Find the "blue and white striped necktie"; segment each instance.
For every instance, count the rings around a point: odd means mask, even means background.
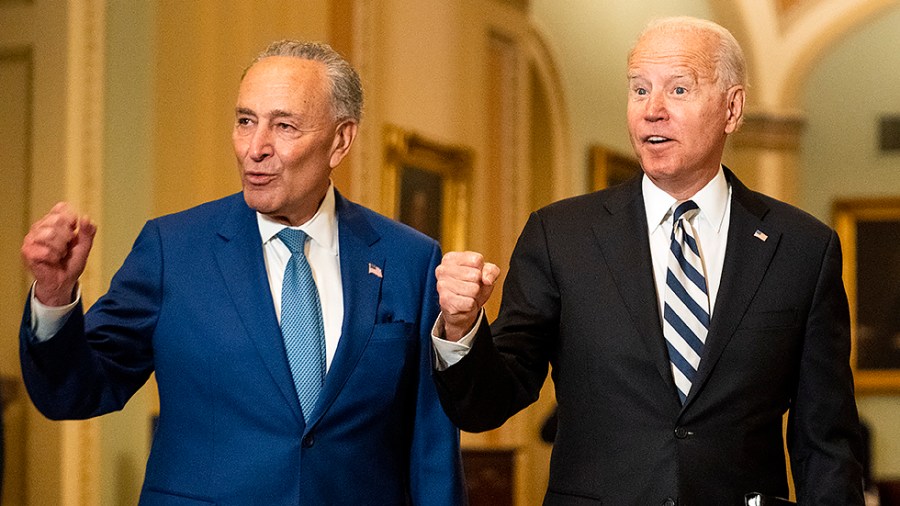
[[[304,418],[308,422],[324,381],[325,373],[325,352],[323,316],[319,296],[310,267],[304,252],[307,234],[300,230],[285,228],[277,234],[279,238],[293,254],[286,265],[282,289],[281,314],[281,327],[289,364]]]
[[[703,262],[695,233],[689,221],[700,210],[692,200],[677,203],[673,212],[673,225],[664,296],[664,320],[663,329],[674,379],[682,404],[688,396],[701,359],[710,320],[709,298]]]

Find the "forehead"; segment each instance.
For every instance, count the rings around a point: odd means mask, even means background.
[[[262,59],[249,68],[241,82],[238,101],[267,99],[284,101],[309,103],[316,102],[327,102],[328,94],[328,83],[325,66],[322,62],[287,56],[273,56]]]
[[[677,75],[688,74],[697,79],[707,78],[714,79],[716,67],[716,39],[714,35],[701,32],[686,30],[668,31],[658,30],[646,34],[638,41],[628,59],[628,69],[629,77],[640,77],[650,71],[662,71]]]

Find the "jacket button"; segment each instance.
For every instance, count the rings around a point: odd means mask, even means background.
[[[310,434],[306,436],[305,436],[302,441],[302,446],[305,448],[311,448],[314,444],[315,440],[314,435]]]
[[[690,435],[689,431],[683,427],[677,427],[674,432],[677,439],[684,439]]]
[[[676,502],[674,499],[670,498],[666,498],[662,503],[663,506],[676,506]]]

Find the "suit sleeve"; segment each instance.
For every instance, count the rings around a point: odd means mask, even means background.
[[[533,213],[525,226],[512,255],[508,274],[504,283],[501,309],[497,321],[490,325],[482,324],[478,330],[471,349],[458,363],[442,371],[435,371],[437,385],[442,404],[450,417],[462,430],[479,432],[498,428],[508,419],[537,400],[551,361],[559,328],[560,296],[553,274],[546,235],[539,214]]]
[[[419,325],[419,362],[417,394],[410,460],[411,493],[414,505],[440,505],[453,506],[466,504],[458,429],[453,425],[441,408],[432,378],[433,358],[431,343],[431,328],[438,314],[438,304],[434,271],[441,259],[441,251],[435,242],[427,270],[423,274],[427,279],[421,301],[421,311]]]
[[[85,314],[80,303],[56,335],[44,342],[37,342],[31,332],[31,307],[27,302],[20,330],[20,357],[26,388],[33,402],[40,412],[50,419],[84,419],[122,409],[127,401],[148,379],[153,369],[152,338],[160,305],[162,264],[159,237],[156,227],[151,222],[144,227],[127,259],[112,280],[109,291]]]
[[[849,363],[850,349],[850,320],[847,300],[841,277],[842,262],[839,240],[833,231],[822,265],[806,328],[796,396],[790,412],[787,437],[797,496],[801,504],[832,505],[863,505],[860,429],[855,401],[852,374]]]

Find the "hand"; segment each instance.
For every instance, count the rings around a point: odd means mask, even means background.
[[[85,216],[79,217],[72,211],[67,203],[61,202],[54,206],[48,214],[33,224],[23,242],[21,253],[26,267],[30,270],[36,281],[34,295],[41,303],[50,306],[62,306],[72,302],[74,289],[79,277],[83,273],[96,231],[96,225]]]
[[[500,272],[499,268],[494,264],[485,262],[482,254],[474,252],[450,252],[443,256],[442,263],[436,268],[437,288],[444,321],[445,339],[456,342],[472,329],[483,306],[489,298]]]

